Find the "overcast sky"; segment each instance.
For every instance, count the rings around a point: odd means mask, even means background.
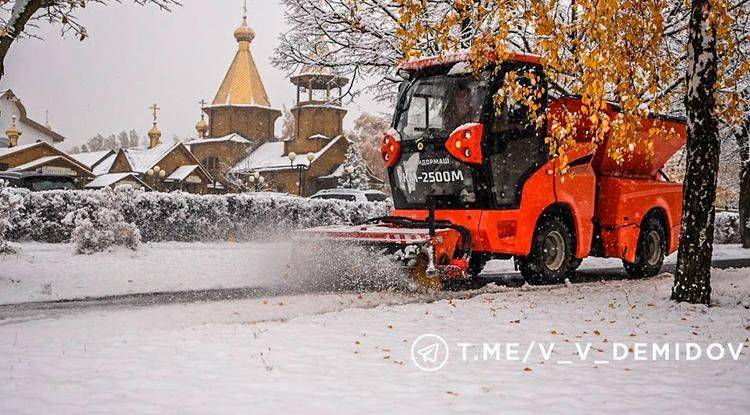
[[[81,144],[97,133],[108,134],[135,128],[142,136],[150,127],[151,117],[148,107],[155,102],[161,107],[159,125],[164,138],[195,136],[194,126],[200,115],[198,100],[212,100],[238,47],[232,32],[241,24],[242,0],[182,0],[183,7],[178,7],[170,13],[160,11],[155,6],[139,7],[126,0],[122,3],[105,6],[92,5],[81,11],[80,18],[91,36],[82,43],[71,36],[61,37],[58,26],[42,25],[37,32],[44,40],[28,39],[15,43],[6,58],[6,75],[0,83],[0,89],[11,88],[25,105],[30,117],[42,123],[47,109],[52,128],[67,138],[62,146],[66,149]],[[270,58],[285,27],[283,7],[275,0],[248,0],[249,24],[257,34],[251,48],[273,106],[279,109],[292,106],[295,95],[294,86],[287,80],[287,75],[271,65]],[[388,109],[362,97],[357,102],[346,105],[350,111],[345,122],[348,127],[361,111],[376,112]]]

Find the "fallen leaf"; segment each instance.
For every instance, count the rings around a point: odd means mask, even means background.
[[[529,372],[533,371],[531,368],[527,367],[525,367],[524,370],[525,372]]]
[[[599,330],[594,330],[593,333],[594,335],[599,336],[601,333],[600,334]]]

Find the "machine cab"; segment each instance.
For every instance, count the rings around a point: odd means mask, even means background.
[[[528,102],[507,97],[499,107],[496,103],[499,98],[498,92],[510,73],[518,81],[514,83],[528,88],[535,96],[535,104],[540,106],[539,114],[543,113],[546,102],[544,75],[538,63],[509,60],[496,66],[492,65],[481,71],[472,71],[467,62],[460,61],[412,67],[401,87],[391,129],[384,139],[383,156],[387,166],[396,209],[418,210],[427,209],[431,203],[437,209],[509,209],[518,207],[524,182],[532,173],[549,160],[544,138],[544,129],[530,124]]]

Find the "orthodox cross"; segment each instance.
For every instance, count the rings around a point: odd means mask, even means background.
[[[157,113],[161,108],[156,105],[158,104],[154,103],[153,105],[148,108],[151,109],[153,114],[153,120],[155,124],[157,120]]]

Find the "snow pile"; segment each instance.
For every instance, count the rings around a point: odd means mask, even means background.
[[[96,218],[101,208],[115,209],[122,217],[122,222],[134,224],[144,241],[181,241],[185,242],[202,241],[267,239],[276,234],[282,235],[293,229],[332,224],[346,224],[357,223],[369,218],[387,215],[391,209],[391,205],[386,203],[358,203],[335,200],[308,199],[276,194],[260,194],[196,195],[179,192],[169,193],[147,192],[129,189],[90,191],[63,191],[31,192],[15,189],[7,189],[5,199],[13,195],[13,201],[19,198],[22,205],[21,214],[9,217],[10,227],[9,240],[27,240],[56,243],[70,241],[74,230],[78,224],[73,220],[64,220],[72,214],[80,218]]]
[[[23,197],[18,193],[10,190],[6,185],[5,181],[0,180],[0,253],[11,253],[15,250],[10,246],[7,236],[14,228],[21,218],[20,212],[23,207]]]
[[[719,244],[734,244],[741,243],[740,232],[740,223],[739,214],[735,212],[717,212],[716,214],[714,230],[714,243]]]
[[[141,234],[134,224],[125,222],[122,214],[117,210],[107,207],[100,207],[91,217],[86,210],[73,211],[62,221],[67,224],[76,224],[70,239],[75,245],[77,254],[89,254],[106,250],[113,246],[123,246],[135,251],[141,245]]]

